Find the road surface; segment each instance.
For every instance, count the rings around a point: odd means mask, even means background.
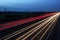
[[[51,34],[51,33],[55,27],[56,25],[54,24],[56,24],[59,17],[60,13],[53,13],[51,14],[46,14],[42,16],[35,17],[27,19],[21,20],[20,20],[13,22],[1,24],[0,33],[0,40],[48,40],[48,39]]]

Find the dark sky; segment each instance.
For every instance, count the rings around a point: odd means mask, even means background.
[[[4,10],[5,7],[7,11],[60,11],[60,0],[0,0],[0,9],[1,11]]]

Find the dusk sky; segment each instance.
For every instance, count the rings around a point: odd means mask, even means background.
[[[5,7],[7,11],[60,11],[60,0],[0,0],[0,9],[1,11],[4,10]]]

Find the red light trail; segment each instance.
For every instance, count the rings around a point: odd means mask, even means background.
[[[0,30],[2,30],[13,27],[18,25],[22,25],[22,24],[30,22],[35,20],[42,19],[49,16],[54,15],[56,13],[52,13],[50,14],[44,14],[44,15],[31,18],[20,20],[12,22],[2,24]]]

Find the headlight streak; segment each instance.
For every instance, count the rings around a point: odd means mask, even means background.
[[[48,28],[47,26],[52,22],[53,22],[54,19],[53,19],[45,25],[34,37],[33,36],[31,40],[34,40],[37,36],[39,34],[44,30],[45,31],[44,29],[47,27]]]
[[[57,16],[57,14],[53,16],[49,19],[37,26],[33,29],[23,35],[16,39],[17,40],[22,40],[20,39],[24,40],[32,34],[42,27],[51,20],[56,16]]]
[[[46,31],[44,30],[46,27],[49,28],[47,27],[50,23],[51,22],[53,21],[50,21],[50,22],[49,21],[45,27],[44,25],[42,29],[40,29],[40,33],[44,31],[42,30]],[[26,38],[24,38],[24,40],[28,38],[29,36]],[[32,39],[31,38],[31,40],[32,40]]]
[[[6,36],[2,37],[2,38],[0,38],[0,40],[8,40],[18,35],[18,34],[23,33],[24,31],[27,31],[28,29],[30,29],[28,32],[25,33],[22,35],[16,38],[16,40],[26,40],[27,38],[31,37],[31,40],[35,40],[36,39],[36,40],[39,39],[39,40],[42,40],[46,36],[46,33],[48,35],[48,33],[47,32],[50,30],[52,31],[52,29],[55,27],[52,27],[53,24],[57,21],[57,19],[59,18],[60,13],[58,12],[58,13],[52,16],[49,17],[35,23],[34,23],[25,27],[26,27],[16,31]],[[31,30],[30,28],[32,28]],[[32,34],[33,36],[31,36]],[[35,33],[35,32],[37,32]],[[36,33],[37,33],[37,34]],[[33,34],[34,34],[34,35]],[[35,34],[36,34],[36,35]],[[39,35],[39,36],[38,36]]]
[[[51,34],[56,27],[56,24],[58,20],[59,16],[58,16],[54,23],[51,25],[54,27],[52,27],[48,30],[49,32],[46,37],[46,40],[48,40]],[[60,14],[59,13],[59,15],[60,15]]]
[[[15,37],[13,36],[20,34],[18,33],[22,33],[22,32],[27,30],[33,27],[34,26],[39,24],[49,19],[51,17],[49,17],[45,19],[33,24],[26,27],[15,32],[9,35],[2,38],[0,39],[8,38],[10,38]]]
[[[44,36],[54,23],[57,19],[59,17],[55,17],[57,18],[50,24],[48,28],[43,34],[40,38],[39,40],[42,40]],[[60,14],[56,15],[59,16],[59,15]]]

